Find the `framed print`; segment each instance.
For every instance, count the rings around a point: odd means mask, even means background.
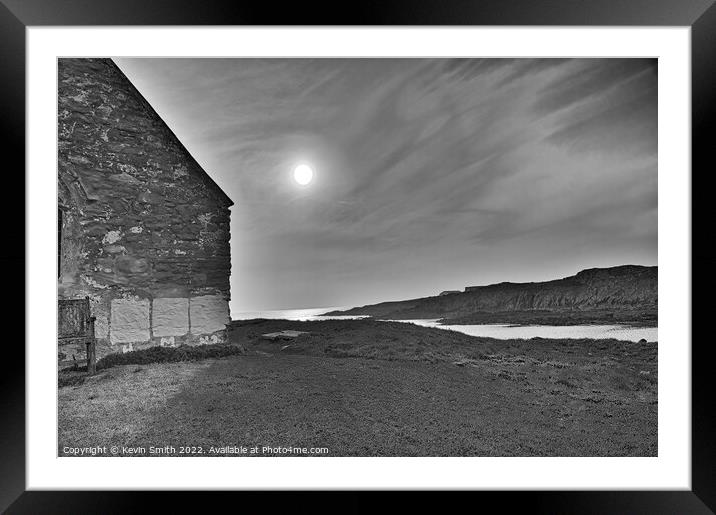
[[[26,191],[26,254],[12,253],[6,265],[26,269],[25,345],[4,377],[7,415],[4,506],[16,513],[132,505],[132,496],[61,492],[83,490],[474,490],[502,505],[523,501],[543,512],[649,511],[709,513],[715,502],[708,374],[710,347],[694,331],[701,304],[693,296],[694,265],[708,259],[695,244],[693,228],[709,219],[692,196],[705,172],[713,113],[715,7],[709,2],[483,2],[476,6],[389,3],[359,8],[350,17],[312,8],[272,13],[250,4],[136,6],[105,1],[87,6],[5,1],[2,10],[7,152],[26,173],[16,186]],[[19,225],[8,222],[9,241],[20,241]]]

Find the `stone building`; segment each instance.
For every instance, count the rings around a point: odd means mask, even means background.
[[[230,272],[229,224],[231,200],[201,167],[111,59],[73,59],[58,60],[58,298],[90,298],[92,313],[96,318],[97,356],[157,345],[224,343],[229,322]]]

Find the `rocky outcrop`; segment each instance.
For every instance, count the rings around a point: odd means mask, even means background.
[[[547,311],[645,310],[656,310],[658,295],[657,267],[627,265],[610,268],[583,270],[574,276],[546,282],[524,283],[512,283],[506,282],[492,285],[467,287],[465,292],[405,301],[389,302],[355,308],[342,312],[332,312],[331,315],[366,315],[384,318],[402,319],[433,318],[456,319],[473,315],[477,313]]]

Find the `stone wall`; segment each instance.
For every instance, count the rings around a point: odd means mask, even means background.
[[[58,198],[62,219],[58,287],[60,296],[66,298],[90,296],[96,327],[99,355],[153,345],[199,344],[225,341],[229,314],[230,239],[229,226],[231,201],[200,167],[165,124],[110,59],[58,59]]]

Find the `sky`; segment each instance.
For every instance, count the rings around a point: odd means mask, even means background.
[[[504,281],[541,281],[568,276],[586,268],[632,264],[657,265],[657,60],[649,59],[187,59],[114,58],[116,62],[201,165],[236,203],[231,209],[231,313],[257,310],[351,306],[434,295],[442,291]],[[304,187],[293,179],[293,170],[302,163],[314,171],[313,181]]]

